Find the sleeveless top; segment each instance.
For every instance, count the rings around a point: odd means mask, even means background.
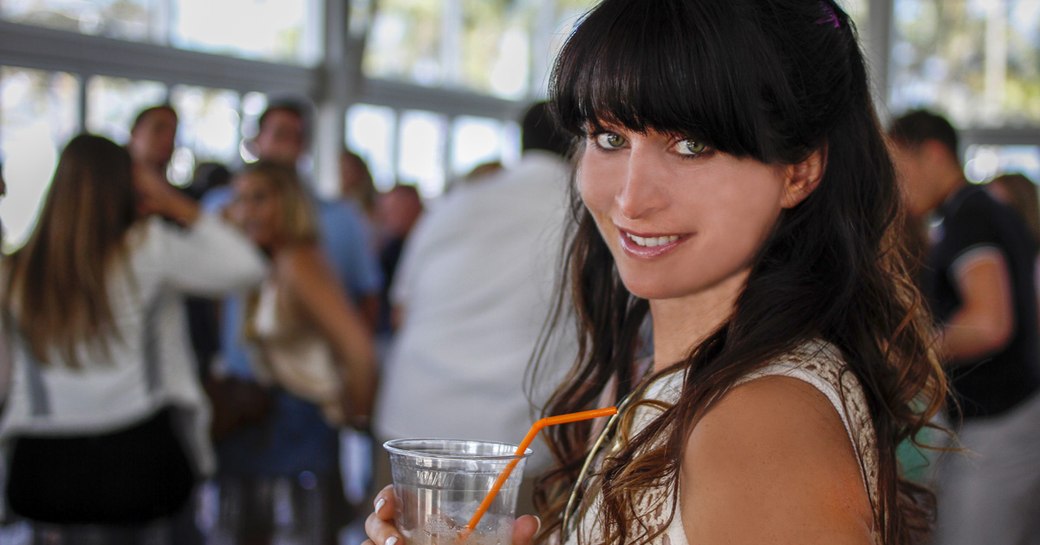
[[[847,432],[861,470],[861,476],[875,515],[878,504],[878,454],[875,434],[865,396],[857,378],[849,371],[838,349],[829,343],[817,340],[804,344],[740,379],[735,386],[768,376],[786,376],[806,382],[824,394],[838,413]],[[648,529],[659,529],[667,524],[667,529],[652,541],[652,545],[688,545],[678,505],[674,505],[674,480],[669,480],[649,490],[638,498],[638,504],[634,510]],[[597,495],[576,524],[577,528],[567,538],[565,545],[578,545],[578,534],[582,535],[581,544],[596,544],[602,541],[596,537],[602,535],[602,525],[600,509],[601,498]],[[676,403],[682,390],[684,372],[677,371],[658,378],[648,386],[641,400],[657,400],[669,406]],[[661,413],[662,409],[652,404],[637,404],[627,436],[632,437],[643,429]],[[873,528],[873,542],[880,543],[879,528]],[[589,456],[598,456],[595,451]],[[596,487],[587,488],[592,492]]]
[[[342,424],[344,419],[340,402],[342,381],[339,377],[334,354],[330,345],[317,329],[280,293],[276,283],[269,279],[261,285],[252,322],[252,328],[255,333],[255,348],[259,352],[250,360],[255,362],[254,371],[260,382],[277,385],[292,393],[321,407],[324,418],[332,425]]]

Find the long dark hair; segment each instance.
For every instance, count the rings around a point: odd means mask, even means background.
[[[647,542],[664,528],[642,528],[632,507],[638,495],[678,473],[680,453],[694,421],[743,375],[807,341],[820,338],[836,346],[865,391],[877,437],[879,456],[879,505],[874,505],[875,523],[886,544],[913,543],[929,530],[934,500],[927,490],[902,478],[895,455],[897,446],[925,426],[942,401],[945,383],[931,344],[921,300],[907,273],[901,241],[893,227],[901,212],[894,173],[873,108],[864,60],[850,19],[834,2],[821,0],[605,0],[584,18],[560,53],[551,81],[551,103],[561,125],[580,138],[603,123],[692,137],[720,151],[772,164],[796,164],[818,149],[826,155],[825,173],[817,189],[798,206],[784,211],[756,258],[732,316],[672,369],[687,370],[680,400],[602,464],[602,508],[608,543]],[[589,213],[575,197],[573,211],[576,226],[567,248],[566,280],[579,331],[579,357],[566,382],[556,391],[545,412],[558,414],[589,408],[608,396],[616,403],[642,380],[632,363],[649,305],[627,291]],[[560,466],[541,481],[536,500],[545,516],[543,536],[561,529],[563,505],[576,480],[591,438],[591,426],[573,425],[548,429],[550,447]]]
[[[11,255],[5,266],[8,278],[2,304],[15,317],[20,330],[35,358],[42,363],[50,363],[50,348],[56,348],[63,363],[74,367],[78,366],[77,346],[87,343],[105,351],[107,346],[91,342],[117,333],[108,299],[108,277],[112,268],[125,254],[127,232],[136,220],[135,198],[130,157],[125,149],[100,136],[82,134],[72,139],[62,151],[46,198],[35,227],[25,246]]]

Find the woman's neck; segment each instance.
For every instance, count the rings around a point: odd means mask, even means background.
[[[737,299],[746,281],[746,273],[730,279],[708,291],[680,298],[650,301],[650,311],[653,325],[654,371],[660,371],[687,357],[691,351],[717,330],[733,313]]]

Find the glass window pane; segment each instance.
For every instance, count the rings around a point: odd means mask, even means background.
[[[475,90],[507,98],[521,98],[526,94],[529,78],[531,29],[535,11],[531,2],[515,1],[463,0],[461,4],[462,10],[462,32],[456,50],[448,53],[461,56],[461,71],[457,74],[451,74],[453,82]]]
[[[370,77],[401,79],[428,86],[439,85],[445,78],[440,56],[443,12],[445,3],[437,0],[381,0],[368,38],[363,65],[364,73]]]
[[[502,161],[503,133],[502,123],[494,119],[461,116],[455,120],[452,145],[452,173],[454,177],[466,176],[476,165],[493,161]]]
[[[926,106],[942,110],[960,127],[1034,124],[1040,121],[1040,2],[1030,0],[895,0],[895,27],[893,31],[891,109],[897,113],[908,108]]]
[[[239,158],[244,162],[249,163],[259,159],[246,143],[255,137],[258,131],[259,118],[267,107],[268,103],[268,98],[266,94],[258,92],[247,92],[242,97],[242,105],[241,140],[239,144]]]
[[[0,215],[3,219],[5,248],[12,249],[22,245],[33,227],[39,206],[49,186],[60,150],[78,130],[79,108],[79,80],[70,74],[8,67],[0,67],[0,154],[3,158],[4,179],[7,185],[7,195],[0,203]]]
[[[361,104],[357,104],[348,109],[346,123],[346,145],[365,160],[373,177],[376,187],[381,190],[389,189],[395,182],[395,174],[393,158],[395,115],[391,108]]]
[[[532,91],[531,96],[544,97],[547,93],[547,84],[552,66],[565,42],[573,31],[583,15],[597,4],[599,0],[557,0],[549,13],[544,13],[544,5],[537,16],[537,20],[534,36],[536,36],[532,60],[535,72],[532,76]],[[546,25],[550,28],[541,28]]]
[[[319,2],[312,0],[219,0],[171,0],[170,33],[171,45],[182,48],[254,59],[298,63],[308,65],[316,64],[319,57],[317,47],[320,43],[320,25]]]
[[[869,22],[870,0],[838,0],[837,2],[853,20],[856,24],[861,36],[866,33],[866,26]]]
[[[598,3],[598,0],[557,0],[555,21],[549,51],[551,59],[555,59],[567,38],[568,38],[583,15]]]
[[[96,0],[88,2],[80,0],[3,0],[0,4],[0,16],[10,21],[115,38],[143,41],[160,34],[152,9],[152,0]]]
[[[871,4],[870,0],[837,0],[837,2],[846,12],[851,18],[855,24],[857,32],[863,47],[866,51],[870,51],[870,14]],[[873,9],[879,9],[878,6]]]
[[[145,108],[165,102],[167,89],[164,84],[152,81],[140,81],[100,76],[89,78],[87,85],[87,110],[86,127],[88,131],[105,136],[118,143],[124,144],[128,141],[131,125],[137,114]]]
[[[1019,173],[1025,175],[1034,181],[1040,183],[1040,146],[1010,146],[972,145],[967,148],[966,153],[965,174],[971,181],[980,183],[1002,174]]]
[[[519,123],[515,122],[508,122],[504,124],[502,134],[503,138],[502,151],[502,161],[504,165],[514,165],[519,161],[521,153],[521,129]]]
[[[188,86],[175,86],[171,93],[171,103],[179,114],[180,122],[177,141],[178,145],[171,162],[169,175],[172,182],[181,185],[189,183],[196,163],[203,161],[216,161],[231,165],[239,154],[240,134],[239,95],[235,91]]]
[[[423,111],[405,111],[401,117],[398,162],[398,181],[417,185],[425,197],[434,197],[444,192],[445,176],[443,161],[445,140],[444,136],[447,131],[447,121],[443,116]]]

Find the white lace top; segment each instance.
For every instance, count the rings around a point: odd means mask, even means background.
[[[853,373],[845,371],[847,367],[839,351],[829,343],[813,340],[739,380],[737,385],[768,376],[784,376],[799,379],[815,387],[830,400],[845,426],[861,468],[861,474],[872,505],[878,507],[878,468],[876,438],[863,390]],[[653,540],[654,545],[688,545],[678,505],[669,524],[668,519],[673,512],[673,483],[663,483],[640,497],[638,512],[641,520],[649,528],[659,528],[668,523],[666,531]],[[582,545],[601,543],[602,525],[600,518],[600,498],[596,497],[578,524],[579,530],[570,534],[565,545],[577,545],[580,532]],[[662,377],[647,388],[644,399],[654,399],[670,405],[677,401],[682,389],[683,372],[676,372]],[[660,409],[650,404],[638,404],[628,436],[634,436],[660,414]],[[878,542],[879,536],[875,528],[874,542]]]

